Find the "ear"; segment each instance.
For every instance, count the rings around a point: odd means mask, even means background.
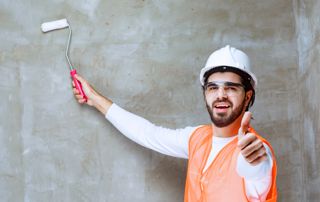
[[[250,101],[253,94],[253,92],[254,91],[250,90],[246,92],[245,97],[245,105],[248,106]]]

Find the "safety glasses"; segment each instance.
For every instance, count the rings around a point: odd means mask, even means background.
[[[204,87],[206,95],[207,94],[213,94],[211,95],[216,96],[220,95],[220,93],[222,93],[221,95],[226,95],[229,97],[233,97],[241,95],[244,91],[244,85],[240,83],[237,83],[225,81],[217,81],[213,82],[210,82],[206,83]]]

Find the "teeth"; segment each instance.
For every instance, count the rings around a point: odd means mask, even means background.
[[[230,106],[226,105],[217,105],[214,107],[221,108],[228,108]]]
[[[215,104],[214,102],[214,107],[217,108],[229,108],[230,106],[231,105],[227,102],[216,102]]]

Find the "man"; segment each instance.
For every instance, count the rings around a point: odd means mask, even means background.
[[[276,201],[277,196],[276,185],[276,164],[272,149],[269,143],[261,137],[250,126],[251,113],[247,111],[254,102],[257,80],[255,76],[250,70],[250,64],[248,56],[242,51],[232,47],[226,46],[212,53],[200,73],[200,81],[203,88],[203,93],[212,124],[175,130],[159,127],[138,116],[126,111],[98,93],[81,77],[77,75],[77,79],[82,83],[83,89],[88,98],[86,102],[74,87],[73,92],[79,103],[85,103],[96,108],[122,133],[134,141],[146,147],[167,155],[188,159],[188,168],[185,192],[185,202],[212,201],[216,202],[255,201]]]

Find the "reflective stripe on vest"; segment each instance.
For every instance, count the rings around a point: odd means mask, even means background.
[[[184,200],[186,202],[244,202],[248,201],[245,190],[245,184],[243,179],[237,174],[236,167],[237,159],[240,151],[237,147],[238,138],[234,139],[225,146],[217,155],[214,160],[205,172],[202,172],[205,166],[212,147],[212,125],[206,125],[195,130],[189,141],[189,154],[188,167]],[[275,159],[273,159],[272,178],[272,184],[269,192],[267,196],[267,202],[276,202],[277,197],[276,182],[276,164]],[[260,139],[269,146],[274,158],[273,151],[270,144],[256,133],[251,127],[249,131],[255,134]]]

